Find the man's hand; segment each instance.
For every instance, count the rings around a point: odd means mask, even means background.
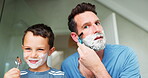
[[[77,49],[80,56],[79,60],[86,68],[90,70],[95,69],[97,68],[95,67],[98,67],[100,63],[102,63],[99,57],[93,49],[91,49],[83,44],[77,43],[78,47],[78,49]]]
[[[95,78],[95,76],[92,71],[88,70],[84,65],[83,67],[83,63],[82,65],[80,61],[79,62],[79,68],[80,72],[84,77],[89,78]]]
[[[111,77],[108,73],[105,67],[101,61],[99,57],[96,52],[92,49],[91,49],[83,44],[77,43],[78,47],[78,49],[77,49],[80,56],[79,60],[79,64],[83,64],[84,67],[87,67],[85,68],[89,70],[92,71],[96,78],[111,78]]]
[[[13,68],[11,69],[7,72],[5,73],[4,78],[20,78],[20,70],[16,68]]]

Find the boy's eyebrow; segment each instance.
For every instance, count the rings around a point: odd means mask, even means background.
[[[23,47],[30,47],[28,46],[24,46],[23,44]]]

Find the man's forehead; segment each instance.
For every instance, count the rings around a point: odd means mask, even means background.
[[[100,19],[92,12],[83,12],[85,13],[81,13],[75,16],[74,19],[77,24],[82,26],[84,24],[93,22],[100,21]]]

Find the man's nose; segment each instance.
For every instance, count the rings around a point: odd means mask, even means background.
[[[99,25],[93,25],[93,29],[94,33],[101,33],[102,31],[102,26],[101,25],[97,26]]]

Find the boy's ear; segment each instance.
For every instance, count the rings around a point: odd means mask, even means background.
[[[23,51],[24,47],[22,44],[22,47],[21,45]]]
[[[78,42],[78,36],[75,32],[71,32],[71,36],[74,41],[77,42]]]
[[[48,56],[49,56],[55,51],[55,47],[52,47],[49,52]]]

